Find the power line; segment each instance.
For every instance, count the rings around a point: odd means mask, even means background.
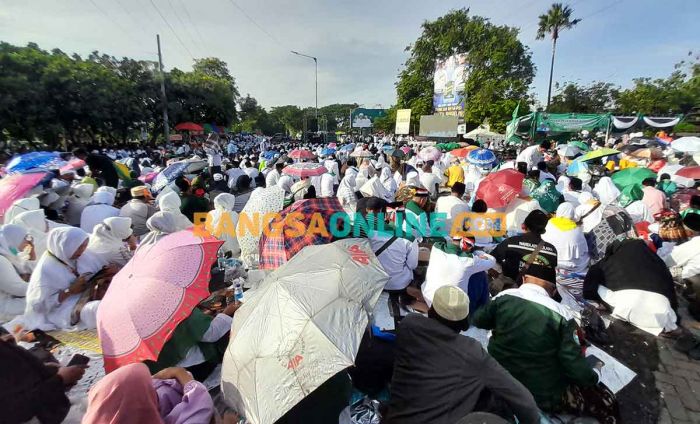
[[[196,42],[189,31],[183,20],[182,20],[177,12],[176,8],[174,8],[172,3],[171,0],[167,0],[168,4],[176,17],[180,24],[185,30],[193,47],[196,49],[198,48],[201,49],[201,45],[199,48],[196,44]]]
[[[249,15],[233,0],[228,1],[237,9],[252,23],[262,32],[266,35],[281,48],[285,48],[280,41],[264,28],[260,25]]]
[[[113,22],[115,25],[117,27],[136,43],[139,45],[143,44],[139,41],[117,21],[114,19],[103,9],[93,0],[90,0],[91,4],[104,16],[109,20]]]
[[[195,30],[200,41],[202,46],[206,48],[206,43],[204,39],[204,38],[200,32],[198,27],[194,22],[186,6],[186,2],[182,0],[177,0],[180,4],[186,15],[190,23]]]
[[[194,62],[194,57],[191,52],[183,42],[180,38],[177,33],[161,12],[156,5],[153,0],[149,0],[149,1],[161,18],[166,24],[169,28],[177,40],[189,55]]]

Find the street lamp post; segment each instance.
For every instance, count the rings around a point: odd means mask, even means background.
[[[318,62],[317,58],[312,56],[300,53],[296,51],[291,51],[291,53],[300,56],[308,58],[313,60],[315,64],[315,117],[317,125],[317,132],[319,131],[318,114]]]

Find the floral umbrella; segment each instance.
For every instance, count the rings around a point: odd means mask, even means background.
[[[313,159],[317,156],[311,152],[311,151],[303,149],[296,149],[291,151],[288,155],[288,157],[289,157],[296,160],[304,160]]]
[[[283,189],[275,185],[267,188],[258,188],[254,190],[239,217],[237,231],[238,240],[241,251],[241,259],[249,269],[257,267],[259,248],[259,244],[262,231],[272,217],[271,214],[279,212],[283,209],[285,193]],[[251,224],[246,226],[245,223]]]
[[[208,296],[211,268],[217,257],[217,251],[223,242],[207,234],[202,236],[196,235],[193,228],[168,235],[155,244],[137,250],[134,256],[114,277],[97,313],[97,329],[103,352],[106,372],[110,372],[124,365],[147,360],[157,360],[159,353],[178,325],[192,313],[193,308]]]
[[[288,175],[296,177],[303,178],[322,175],[328,171],[324,166],[318,163],[309,162],[311,163],[297,163],[286,166],[281,173]]]
[[[423,149],[419,152],[418,156],[425,161],[432,160],[436,162],[439,160],[442,155],[442,152],[434,146],[428,146]]]

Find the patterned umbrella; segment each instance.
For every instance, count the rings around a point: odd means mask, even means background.
[[[453,150],[449,152],[452,156],[459,158],[466,158],[469,154],[472,151],[478,149],[478,146],[471,146],[471,145],[466,147]]]
[[[299,200],[283,211],[280,216],[269,224],[269,235],[263,234],[260,243],[259,269],[276,269],[285,263],[306,246],[330,243],[333,237],[330,226],[331,222],[331,216],[335,213],[344,213],[344,210],[336,197]],[[299,222],[303,227],[303,234],[295,236],[294,232],[299,233]],[[319,228],[318,232],[313,230]],[[320,230],[325,228],[325,232]]]
[[[486,166],[491,165],[496,163],[498,159],[493,151],[486,149],[480,148],[470,152],[467,157],[467,161],[474,165],[481,166]]]
[[[193,308],[209,295],[210,268],[217,258],[217,252],[222,242],[211,236],[200,237],[190,229],[170,234],[157,243],[138,250],[133,257],[114,277],[98,311],[97,318],[97,328],[103,351],[105,370],[110,372],[126,364],[157,359],[164,344],[168,341],[176,327],[192,313]]]
[[[268,223],[265,219],[268,214],[279,212],[283,209],[285,193],[283,189],[275,185],[275,186],[264,188],[258,188],[254,190],[239,217],[237,232],[239,245],[241,249],[241,259],[248,268],[253,268],[257,267],[259,248],[259,243],[261,235],[260,229],[264,228]],[[243,225],[248,222],[251,225]]]
[[[32,152],[16,156],[10,160],[6,168],[7,174],[30,172],[34,170],[47,170],[59,168],[65,164],[58,153],[54,152]]]
[[[0,218],[4,217],[6,210],[11,206],[14,201],[23,197],[29,191],[40,183],[49,174],[44,172],[34,172],[36,173],[16,174],[0,179]]]
[[[491,173],[484,178],[479,185],[476,195],[478,199],[483,199],[490,208],[499,208],[507,206],[522,190],[523,181],[525,176],[521,173],[512,169],[505,169],[503,170]]]
[[[308,162],[310,163],[297,163],[289,165],[284,168],[282,172],[285,174],[296,177],[303,178],[321,175],[329,171],[322,165],[317,163]]]
[[[538,201],[539,204],[542,209],[549,213],[554,213],[559,205],[564,199],[561,193],[556,188],[556,184],[554,181],[547,179],[541,183],[539,187],[532,191],[531,197]]]
[[[189,162],[185,161],[179,161],[181,162],[176,162],[169,165],[159,173],[157,177],[153,180],[153,184],[151,190],[153,193],[157,193],[164,188],[171,182],[178,178],[179,176],[183,175],[189,166]]]
[[[418,156],[425,161],[432,160],[436,162],[439,160],[442,155],[442,152],[434,146],[428,146],[423,149],[419,152]]]
[[[291,151],[287,156],[293,159],[298,160],[314,159],[317,156],[311,152],[311,151],[303,149],[296,149]]]

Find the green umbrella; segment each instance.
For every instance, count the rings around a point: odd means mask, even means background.
[[[633,184],[625,187],[621,190],[621,194],[618,198],[618,202],[621,207],[626,207],[634,201],[641,200],[643,196],[643,192],[641,184]]]
[[[581,161],[587,161],[596,159],[607,156],[615,155],[620,153],[620,151],[614,149],[606,148],[602,148],[596,150],[590,151],[579,158],[577,158]]]
[[[535,190],[531,192],[531,197],[538,201],[540,207],[549,213],[554,213],[559,205],[563,200],[563,196],[556,188],[556,183],[548,179],[541,183]]]
[[[623,189],[628,186],[636,184],[641,184],[646,178],[656,178],[656,173],[647,168],[628,168],[623,170],[615,172],[611,177],[612,180],[618,188]]]
[[[582,141],[576,140],[566,143],[568,144],[579,148],[584,151],[588,151],[590,150],[590,146],[586,143]]]

